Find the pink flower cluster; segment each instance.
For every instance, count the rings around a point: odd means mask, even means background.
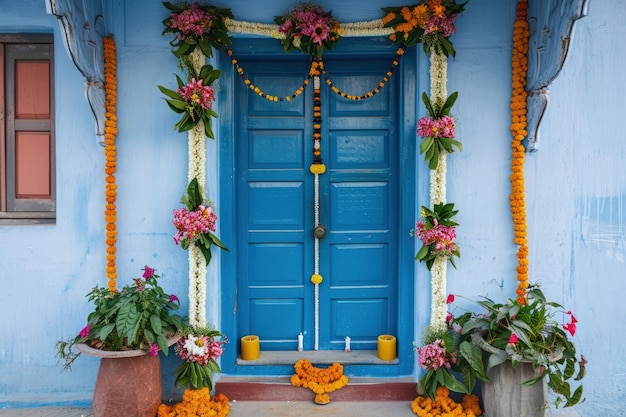
[[[223,341],[218,341],[208,336],[201,335],[196,337],[190,333],[188,336],[180,339],[175,348],[181,359],[185,361],[196,362],[201,365],[205,365],[209,363],[210,360],[216,361],[223,353]]]
[[[197,210],[190,211],[186,208],[175,209],[173,223],[178,231],[174,238],[175,243],[178,244],[182,241],[186,244],[190,244],[199,238],[200,234],[204,234],[216,230],[215,224],[217,220],[217,216],[211,207],[207,207],[200,205]]]
[[[436,32],[446,38],[450,37],[455,31],[455,27],[454,23],[457,15],[453,14],[447,16],[443,14],[441,15],[434,15],[425,21],[423,26],[424,30],[424,35],[428,35],[430,33],[434,33]]]
[[[442,367],[450,368],[452,363],[456,363],[456,357],[452,356],[447,353],[443,342],[440,338],[433,342],[424,346],[416,348],[419,355],[418,362],[421,367],[426,370],[431,369],[436,370]]]
[[[304,9],[292,11],[289,15],[287,20],[279,26],[279,32],[283,33],[292,38],[300,36],[309,36],[312,42],[322,47],[322,43],[329,38],[331,31],[331,22],[329,17],[327,17],[322,9],[318,7],[312,6]]]
[[[425,137],[442,138],[442,137],[449,138],[455,138],[455,123],[453,118],[449,116],[443,116],[443,117],[435,119],[431,117],[423,117],[418,120],[418,135],[423,138]]]
[[[436,252],[447,252],[452,254],[454,250],[454,245],[456,237],[455,226],[446,226],[438,224],[437,220],[433,219],[434,227],[427,229],[423,221],[417,221],[415,235],[427,246],[434,244]]]
[[[211,109],[214,101],[215,101],[215,93],[212,87],[207,85],[203,85],[202,80],[197,80],[192,78],[191,82],[182,87],[178,87],[178,92],[188,104],[194,105],[198,104],[205,110]]]
[[[215,16],[212,15],[205,10],[199,8],[198,3],[194,2],[189,9],[185,9],[179,13],[172,13],[171,16],[170,28],[179,30],[178,39],[181,40],[189,35],[193,35],[200,37],[212,26]]]

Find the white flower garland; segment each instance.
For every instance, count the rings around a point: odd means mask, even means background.
[[[446,302],[447,272],[447,258],[443,256],[437,256],[431,269],[431,285],[432,289],[431,312],[431,320],[430,324],[434,331],[446,331],[446,326],[447,306]],[[447,57],[443,54],[432,52],[430,59],[430,99],[433,105],[440,106],[447,100]],[[446,162],[447,156],[446,152],[440,152],[438,159],[438,165],[436,169],[430,171],[430,204],[432,208],[436,204],[446,203]]]
[[[376,20],[347,23],[340,23],[341,33],[341,37],[354,37],[377,36],[387,36],[395,32],[392,28],[385,28],[381,18]],[[279,33],[279,26],[275,24],[268,24],[235,20],[236,19],[226,19],[225,24],[229,32],[278,38],[280,39],[282,34]]]
[[[435,258],[431,271],[431,285],[432,289],[431,312],[431,328],[435,331],[439,331],[443,332],[447,329],[446,319],[447,315],[446,292],[447,285],[446,280],[447,258],[443,256],[439,256]]]
[[[189,247],[189,322],[192,327],[206,327],[206,281],[207,269],[204,257],[201,250],[194,244]],[[188,132],[188,182],[195,178],[199,181],[198,182],[201,193],[204,192],[206,185],[206,143],[203,122],[200,120],[198,124]],[[196,48],[190,55],[191,61],[195,71],[199,72],[204,63],[206,58],[200,49]]]
[[[319,350],[319,285],[317,282],[314,289],[315,290],[314,309],[314,350]],[[314,224],[316,228],[319,224],[319,174],[314,174]],[[314,273],[319,275],[319,238],[315,235],[314,242]]]

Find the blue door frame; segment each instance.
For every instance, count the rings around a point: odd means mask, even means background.
[[[401,91],[397,101],[398,127],[397,160],[400,166],[397,173],[399,187],[397,207],[399,213],[388,213],[396,219],[397,235],[395,245],[396,257],[388,261],[398,263],[398,277],[395,283],[396,309],[393,320],[398,338],[398,353],[399,363],[395,365],[346,365],[346,373],[355,376],[399,376],[413,374],[415,365],[412,345],[415,325],[414,242],[408,235],[408,230],[414,226],[415,205],[415,163],[416,157],[415,112],[415,101],[417,84],[416,53],[408,50],[394,75]],[[222,358],[222,373],[228,375],[287,375],[293,373],[293,368],[282,366],[238,366],[236,362],[239,340],[247,331],[241,329],[237,314],[240,307],[237,303],[238,245],[237,227],[238,181],[238,164],[235,145],[238,106],[236,100],[237,83],[242,83],[225,53],[218,57],[223,74],[221,78],[219,98],[219,127],[220,222],[222,241],[229,242],[230,254],[221,257],[221,330],[231,341]],[[368,56],[392,56],[396,49],[384,38],[362,39],[341,39],[333,52],[325,52],[325,56],[346,58]],[[237,58],[255,56],[289,58],[285,56],[280,43],[273,39],[239,39],[234,40],[233,49]],[[300,65],[303,57],[297,57]]]

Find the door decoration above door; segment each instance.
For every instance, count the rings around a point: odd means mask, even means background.
[[[312,81],[314,85],[313,160],[309,170],[315,177],[315,229],[319,231],[319,200],[317,179],[327,171],[322,158],[320,96],[320,85],[322,76],[333,92],[348,100],[365,100],[374,96],[382,89],[393,74],[406,47],[422,44],[425,53],[430,54],[430,97],[426,100],[431,122],[435,123],[425,140],[427,144],[422,147],[430,166],[430,209],[425,207],[431,218],[421,226],[424,232],[434,230],[439,225],[449,228],[441,237],[424,244],[432,257],[428,263],[432,274],[432,295],[431,328],[439,332],[448,331],[446,297],[446,261],[460,255],[454,232],[455,222],[450,218],[456,213],[452,204],[446,203],[446,156],[457,148],[461,151],[461,143],[454,139],[454,120],[448,115],[455,99],[447,97],[447,57],[456,53],[449,38],[455,31],[455,17],[464,10],[465,3],[458,4],[453,0],[427,0],[412,6],[382,8],[385,13],[383,18],[366,22],[340,23],[320,7],[310,4],[302,4],[283,16],[276,17],[275,25],[235,20],[230,10],[196,3],[164,4],[173,13],[163,21],[166,28],[162,34],[175,34],[176,38],[171,41],[176,56],[180,57],[185,67],[200,69],[214,48],[225,48],[239,76],[250,90],[271,102],[291,101],[299,96]],[[229,32],[275,37],[280,40],[286,52],[296,49],[310,56],[311,60],[308,76],[300,86],[294,86],[293,94],[280,97],[265,91],[250,80],[233,54]],[[387,36],[399,47],[387,73],[382,75],[380,83],[367,92],[346,92],[334,84],[327,75],[323,59],[323,51],[331,49],[342,37]],[[191,120],[198,124],[190,131],[190,182],[195,176],[203,189],[205,174],[201,168],[192,176],[191,167],[198,164],[204,153],[202,131],[197,132],[203,121],[190,115]],[[318,268],[319,258],[318,243],[324,232],[315,234],[315,265],[311,280],[317,288],[323,279]],[[167,102],[176,110],[184,110],[179,103]],[[316,350],[318,312],[316,306]],[[187,74],[189,80],[198,83],[196,79]],[[454,250],[442,251],[441,245]],[[183,85],[179,82],[179,95]]]

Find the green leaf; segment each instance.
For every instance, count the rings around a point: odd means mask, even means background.
[[[483,381],[489,381],[484,369],[483,356],[483,351],[476,345],[467,341],[462,341],[459,346],[459,350],[462,356],[467,362],[476,375]]]
[[[211,45],[207,39],[203,36],[198,39],[198,45],[205,56],[210,58],[212,55],[212,49]]]
[[[430,160],[429,164],[429,168],[432,170],[436,169],[438,165],[439,151],[437,146],[433,146],[432,150],[433,149],[435,150],[433,156]]]
[[[160,86],[157,86],[161,92],[170,97],[174,99],[180,100],[181,96],[175,91],[164,87],[159,85]]]
[[[429,249],[430,248],[426,245],[423,245],[416,255],[415,259],[421,261],[427,256]]]
[[[451,109],[458,97],[458,92],[454,92],[447,98],[441,110],[440,115],[442,116],[449,115],[449,113]]]
[[[443,368],[439,368],[437,371],[442,370],[441,374],[443,375],[443,385],[452,391],[467,394],[469,394],[467,387],[455,378],[447,369]]]
[[[115,323],[109,323],[105,325],[100,329],[100,331],[94,336],[102,341],[106,340],[106,339],[115,327]]]
[[[132,302],[126,302],[121,306],[118,314],[116,319],[116,323],[117,330],[119,335],[123,337],[128,337],[129,341],[134,341],[134,329],[136,325],[139,321],[139,314],[137,310],[137,305]]]
[[[428,136],[424,138],[420,144],[420,154],[423,154],[427,152],[433,144],[433,140],[434,140],[432,136]]]
[[[150,324],[153,331],[158,334],[161,334],[163,330],[161,320],[159,316],[155,314],[151,314],[153,315],[150,315]]]
[[[224,250],[226,251],[230,251],[229,250],[220,240],[217,236],[210,232],[207,233],[207,234],[212,243]]]
[[[488,365],[487,363],[488,368],[492,368],[503,363],[504,362],[508,359],[508,355],[505,351],[501,350],[493,353],[489,356],[488,361]]]
[[[196,210],[203,202],[203,198],[200,189],[198,179],[194,177],[189,183],[187,188],[188,204],[189,204],[188,209],[191,210]]]
[[[211,258],[212,258],[210,245],[209,247],[207,247],[201,243],[200,244],[201,240],[197,240],[199,241],[196,241],[196,246],[199,248],[203,255],[205,259],[206,265],[209,265]]]
[[[160,350],[167,356],[169,351],[169,348],[167,344],[167,339],[164,334],[160,333],[157,337],[157,344]]]
[[[436,117],[435,114],[436,114],[433,108],[429,98],[425,91],[422,94],[422,101],[423,101],[428,112],[430,116],[434,118]]]

